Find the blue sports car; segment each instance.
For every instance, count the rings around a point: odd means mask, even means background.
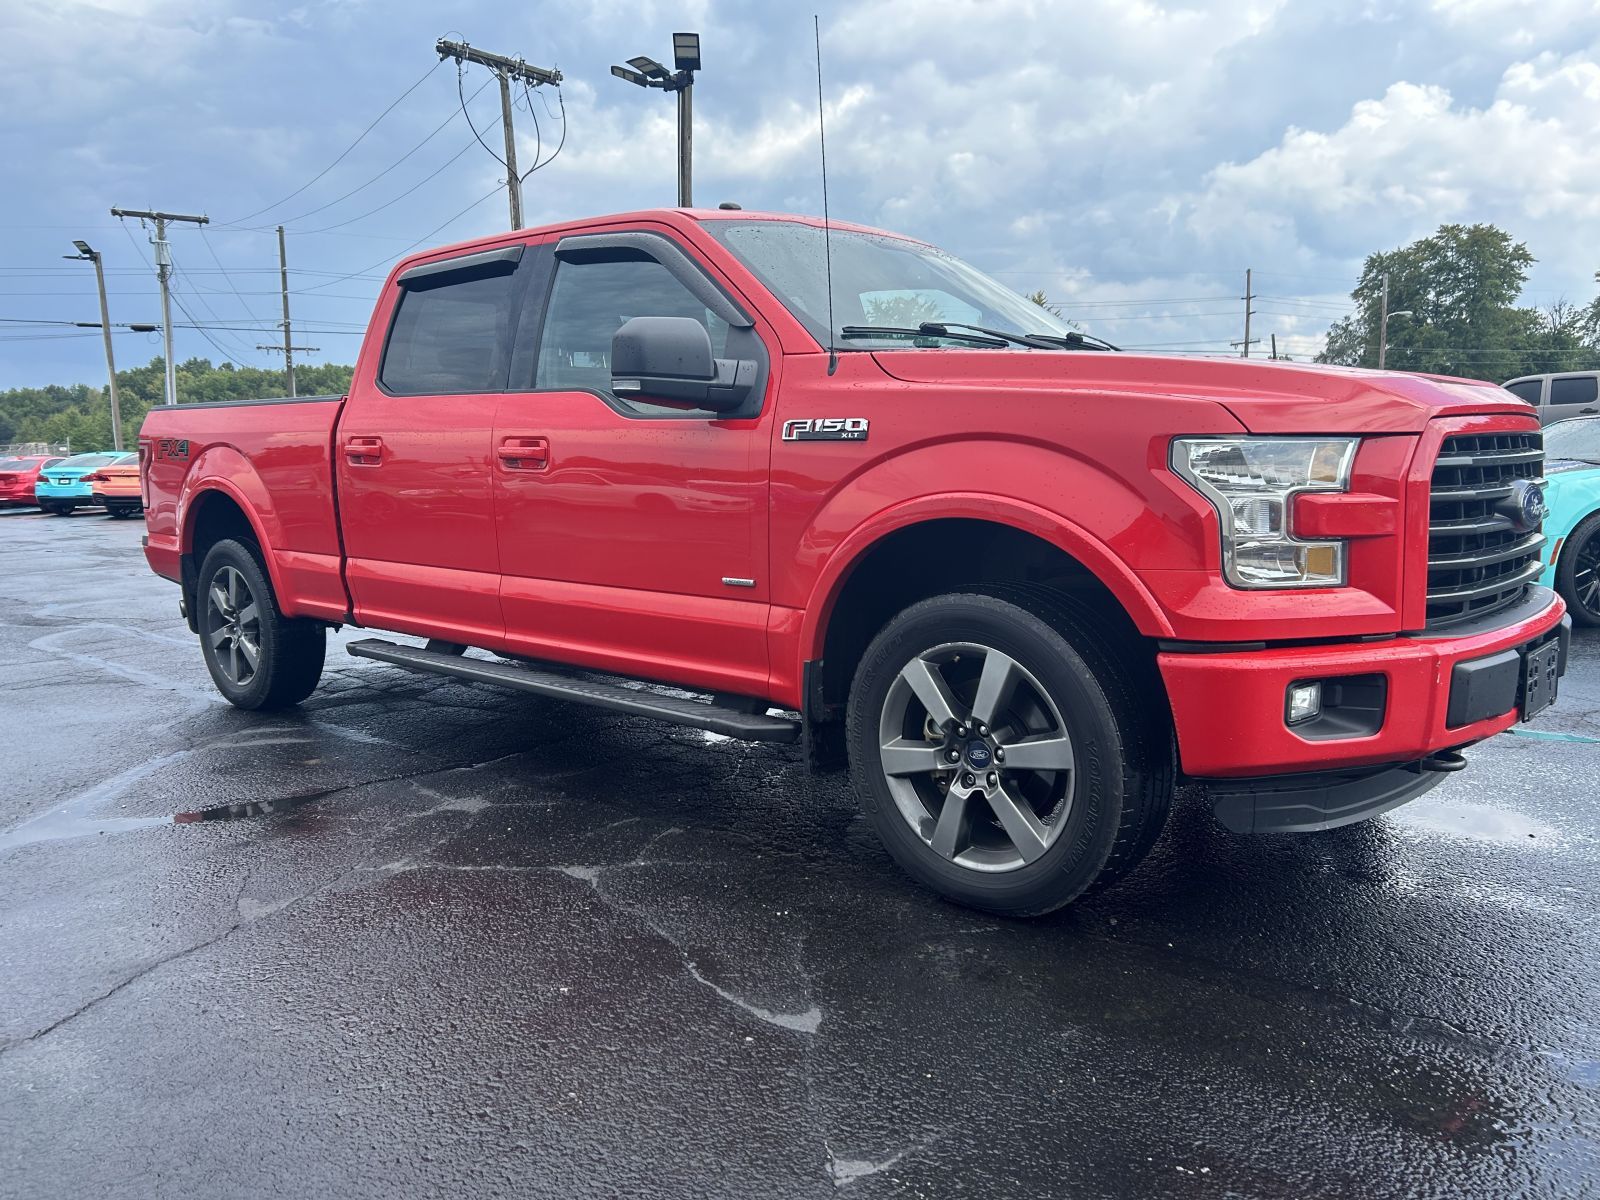
[[[1556,589],[1566,600],[1575,623],[1600,627],[1600,417],[1580,417],[1551,424],[1544,429],[1546,496],[1549,512],[1543,525],[1547,540],[1547,564],[1541,582]]]
[[[102,452],[81,454],[57,461],[39,474],[35,487],[35,496],[40,509],[53,515],[67,515],[78,507],[93,506],[92,485],[82,478],[99,468],[113,464],[138,459],[135,452]]]

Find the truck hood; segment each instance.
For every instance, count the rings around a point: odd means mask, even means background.
[[[872,351],[879,368],[898,380],[971,389],[975,386],[1055,392],[1088,390],[1101,393],[1156,394],[1221,405],[1252,433],[1416,433],[1437,416],[1506,413],[1533,417],[1533,408],[1493,383],[1447,377],[1267,360],[1162,356],[1121,353],[1008,350],[907,350]]]

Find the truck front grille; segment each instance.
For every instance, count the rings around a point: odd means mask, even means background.
[[[1445,626],[1484,615],[1516,603],[1542,571],[1540,552],[1546,539],[1538,529],[1522,532],[1505,509],[1514,499],[1514,481],[1540,479],[1543,465],[1542,434],[1537,431],[1508,431],[1446,437],[1432,474],[1428,562],[1426,622],[1429,627]]]

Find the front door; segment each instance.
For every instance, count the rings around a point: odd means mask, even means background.
[[[525,306],[510,387],[501,402],[495,428],[496,503],[507,644],[524,653],[730,692],[762,695],[767,684],[766,510],[770,407],[757,395],[748,414],[731,417],[653,404],[614,393],[610,370],[611,336],[633,316],[687,316],[706,324],[716,357],[760,358],[765,380],[772,364],[755,329],[731,327],[704,302],[705,279],[698,297],[649,248],[665,238],[643,238],[631,246],[548,253]],[[681,274],[688,262],[680,249],[669,257]]]
[[[1544,424],[1573,417],[1600,414],[1600,377],[1592,373],[1555,375],[1550,379],[1544,416]]]
[[[375,313],[374,322],[389,321],[390,332],[380,354],[364,355],[338,428],[334,448],[340,519],[345,543],[347,581],[360,623],[472,644],[497,645],[505,634],[499,599],[499,551],[494,516],[493,423],[507,376],[521,245],[415,267],[403,274],[392,311]]]

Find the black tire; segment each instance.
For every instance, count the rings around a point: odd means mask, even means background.
[[[1165,697],[1154,664],[1118,640],[1091,608],[1067,595],[1034,585],[986,585],[971,592],[931,598],[902,611],[873,640],[858,665],[849,698],[846,731],[854,791],[889,852],[912,877],[954,902],[1013,917],[1041,915],[1116,881],[1142,861],[1163,828],[1174,788],[1173,742]],[[1044,703],[1033,705],[1068,741],[1072,767],[1054,774],[1036,771],[1033,782],[1061,788],[1060,798],[1030,801],[1040,839],[1007,866],[1003,845],[1010,830],[992,793],[970,792],[963,828],[968,848],[947,856],[933,849],[956,780],[984,783],[982,766],[967,774],[968,759],[928,780],[917,765],[892,783],[883,756],[907,748],[920,764],[925,750],[913,740],[920,720],[932,738],[932,710],[915,702],[901,730],[906,673],[924,656],[955,655],[938,668],[953,700],[963,687],[972,713],[981,677],[962,683],[955,675],[985,668],[959,666],[963,651],[992,653],[1021,667],[1026,680],[1014,686]],[[1018,762],[1021,741],[1055,735],[1024,728],[1008,717],[1011,732],[1024,729],[1021,738],[985,729],[1002,790],[1022,798],[1028,772],[1003,765]],[[947,735],[941,754],[973,745]],[[928,800],[927,814],[907,814],[919,798]],[[976,867],[959,859],[988,859]]]
[[[273,710],[295,705],[311,694],[320,679],[325,655],[325,626],[316,621],[283,618],[256,548],[250,543],[226,538],[212,546],[203,560],[194,597],[202,652],[214,683],[228,702],[245,710]],[[219,602],[213,591],[220,587],[224,596],[233,595],[233,602]],[[254,646],[257,661],[249,663],[249,646]]]
[[[141,514],[142,510],[136,506],[108,506],[107,510],[110,516],[116,519],[129,519]]]
[[[1600,512],[1591,514],[1578,524],[1566,540],[1556,570],[1556,588],[1566,602],[1576,624],[1592,627],[1600,626]]]

